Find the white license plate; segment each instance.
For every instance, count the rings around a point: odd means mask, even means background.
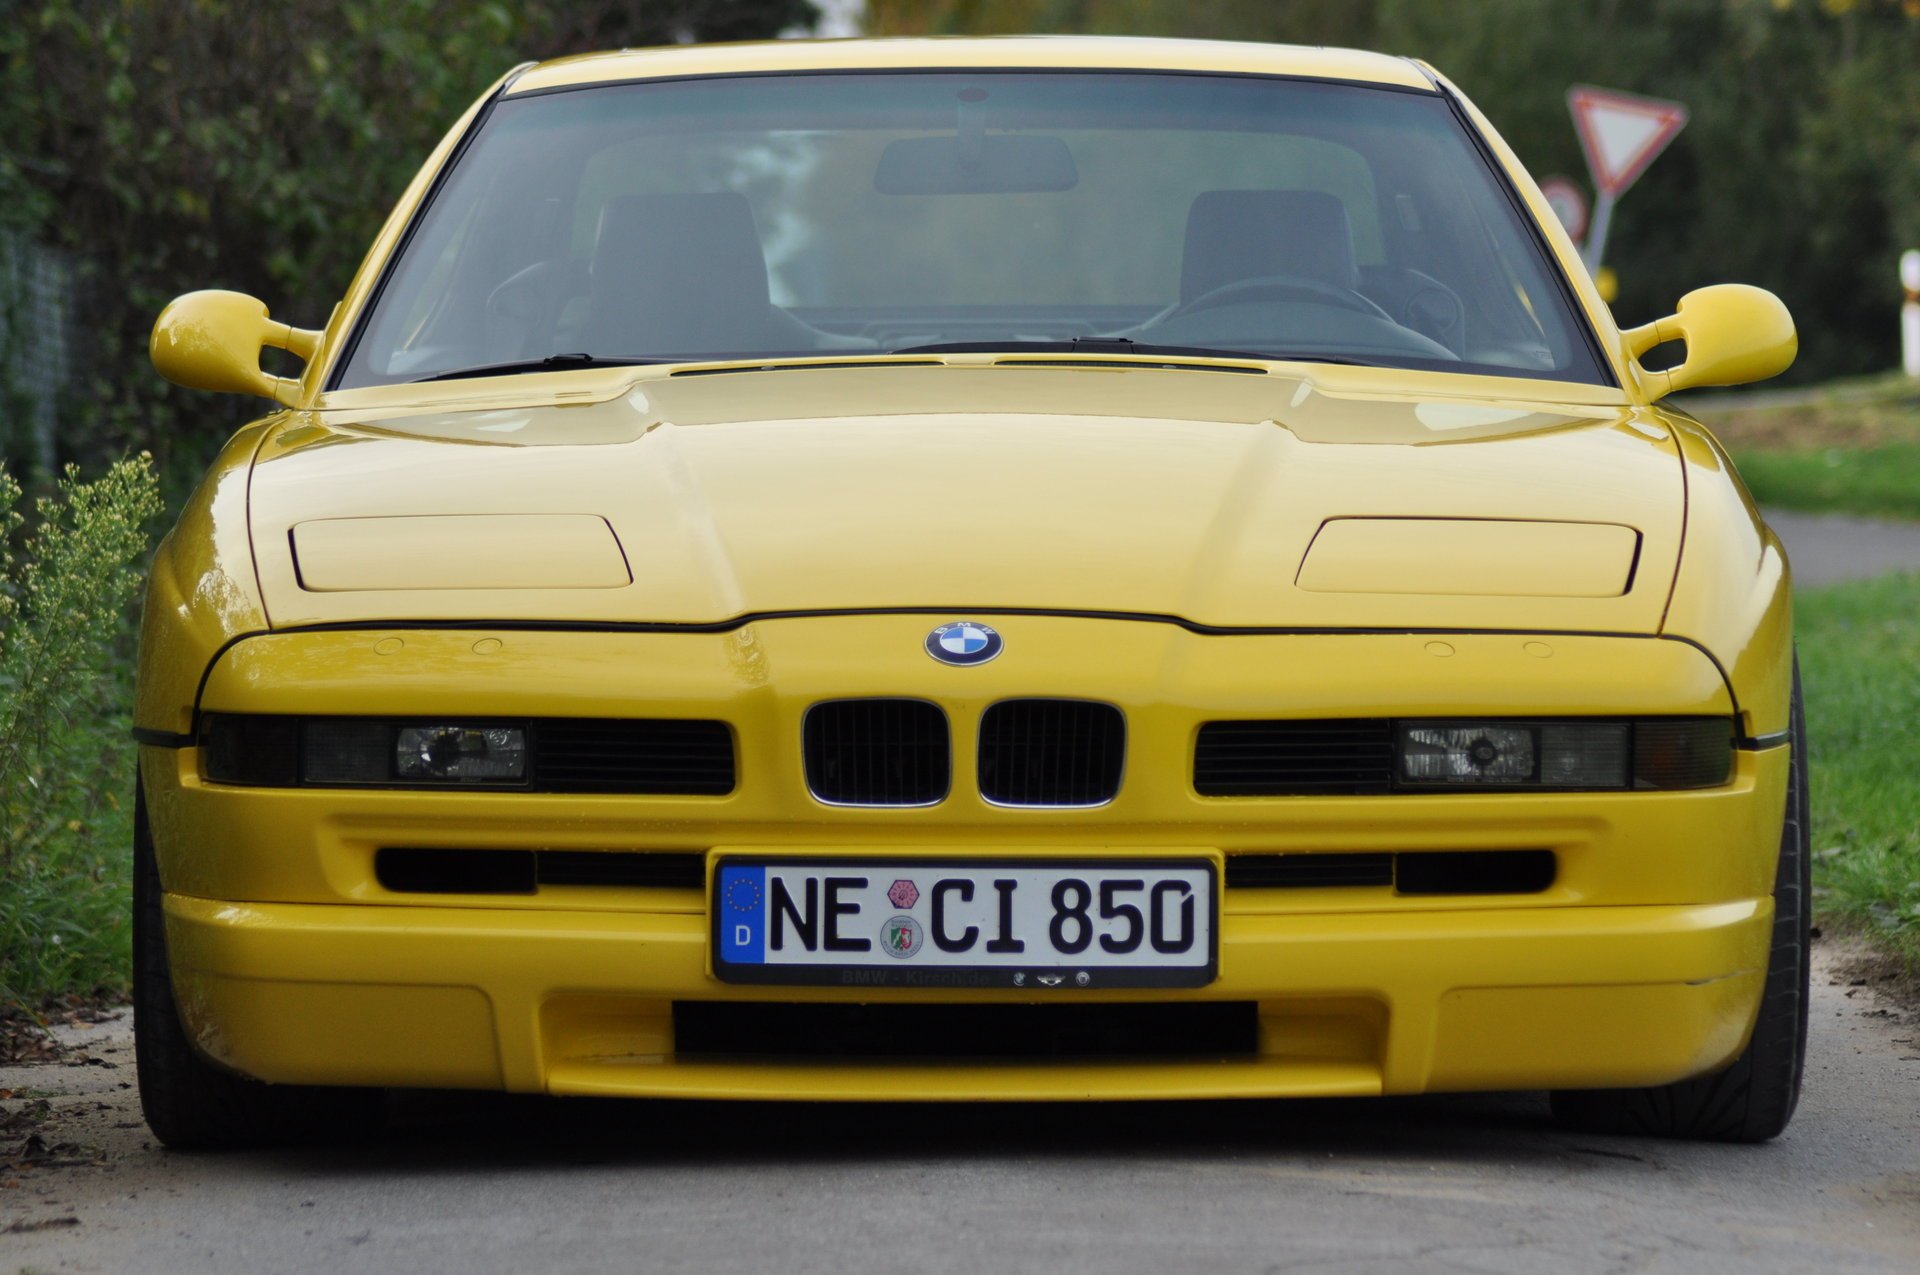
[[[976,860],[763,859],[725,856],[715,867],[711,905],[714,971],[726,982],[876,986],[1056,988],[1195,987],[1214,980],[1217,960],[1217,890],[1212,863],[1203,859],[998,861]]]

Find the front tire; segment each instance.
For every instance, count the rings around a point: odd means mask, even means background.
[[[1785,1129],[1798,1103],[1804,1068],[1808,1021],[1811,946],[1810,923],[1810,841],[1805,721],[1797,659],[1793,675],[1790,723],[1790,774],[1774,891],[1775,919],[1763,998],[1749,1045],[1727,1068],[1715,1074],[1644,1089],[1557,1091],[1551,1095],[1552,1113],[1563,1124],[1588,1132],[1753,1143],[1772,1139]]]
[[[270,1146],[288,1142],[351,1136],[378,1127],[384,1096],[377,1090],[270,1085],[225,1071],[206,1061],[193,1047],[175,1002],[165,935],[162,893],[143,794],[137,791],[135,815],[133,937],[133,1000],[137,1079],[143,1115],[157,1138],[174,1149],[218,1149]]]

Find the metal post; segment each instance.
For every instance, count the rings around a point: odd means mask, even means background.
[[[1591,275],[1597,277],[1603,260],[1605,245],[1615,201],[1614,196],[1602,190],[1597,195],[1583,253],[1583,259]]]
[[[1920,250],[1908,250],[1902,254],[1900,261],[1900,274],[1905,293],[1901,321],[1904,370],[1909,378],[1920,379]]]

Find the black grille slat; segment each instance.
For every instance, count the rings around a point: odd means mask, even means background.
[[[1390,792],[1394,773],[1394,746],[1391,720],[1333,720],[1208,722],[1201,727],[1196,746],[1194,781],[1196,791],[1206,796],[1356,795]]]
[[[1105,804],[1117,795],[1124,765],[1125,720],[1113,705],[1087,701],[1029,699],[1002,701],[990,707],[980,720],[979,779],[982,796],[996,805],[1028,807],[1087,807]]]
[[[951,773],[951,744],[946,714],[937,706],[923,701],[896,699],[826,701],[809,708],[803,727],[803,752],[810,791],[820,801],[838,805],[877,806],[920,806],[936,804],[947,796]]]
[[[544,791],[601,792],[660,795],[724,795],[733,791],[736,783],[735,753],[731,730],[721,721],[668,719],[543,719],[531,723],[533,762],[532,786]]]

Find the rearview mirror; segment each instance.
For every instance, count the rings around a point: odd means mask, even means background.
[[[959,135],[898,139],[885,147],[875,174],[874,187],[882,194],[899,195],[1004,194],[1066,191],[1078,184],[1077,166],[1065,142],[1054,136],[965,133]]]
[[[170,381],[189,388],[256,395],[290,407],[299,401],[299,380],[270,375],[260,368],[260,350],[269,346],[287,351],[304,360],[312,359],[323,334],[270,320],[267,304],[243,293],[211,290],[188,293],[168,304],[157,319],[150,339],[150,356],[156,369]]]
[[[1767,379],[1787,369],[1797,355],[1797,333],[1787,308],[1774,293],[1749,285],[1725,284],[1700,289],[1682,296],[1675,314],[1623,334],[1629,352],[1636,360],[1658,345],[1675,340],[1685,343],[1685,360],[1668,371],[1640,371],[1655,400],[1670,393],[1698,386],[1732,386]]]

